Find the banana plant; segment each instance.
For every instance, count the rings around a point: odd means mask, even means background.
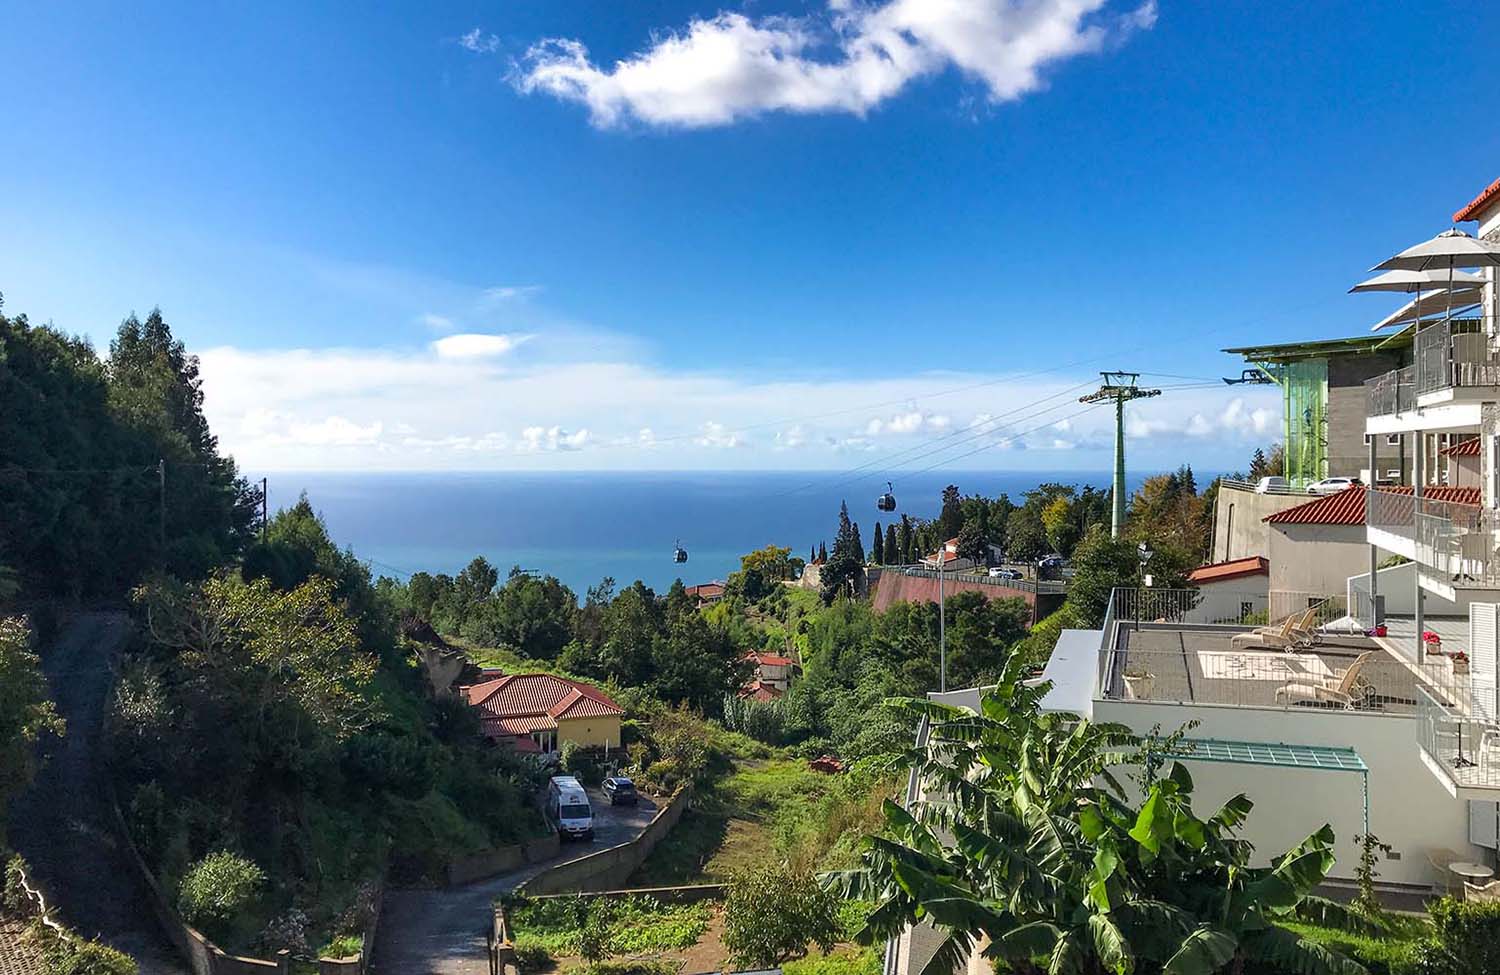
[[[1127,762],[1136,739],[1127,728],[1040,710],[1047,686],[1027,684],[1017,661],[982,700],[978,714],[925,701],[888,702],[928,720],[928,740],[906,756],[921,787],[909,808],[886,802],[883,832],[866,838],[859,869],[826,876],[832,888],[875,904],[858,938],[865,944],[898,935],[910,924],[928,922],[941,936],[941,943],[920,975],[954,975],[975,952],[1003,961],[1018,975],[1237,975],[1251,961],[1299,975],[1364,975],[1363,966],[1297,936],[1279,923],[1301,917],[1367,931],[1370,923],[1310,894],[1332,866],[1332,830],[1325,826],[1267,867],[1251,867],[1252,847],[1237,834],[1253,806],[1247,797],[1235,796],[1205,821],[1191,811],[1193,782],[1180,762],[1152,784],[1138,807],[1131,805],[1112,771]]]

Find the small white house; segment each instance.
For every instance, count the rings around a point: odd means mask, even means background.
[[[1202,595],[1198,607],[1205,619],[1229,622],[1243,621],[1267,609],[1270,580],[1270,563],[1267,558],[1257,555],[1243,558],[1201,566],[1189,573],[1188,582]]]

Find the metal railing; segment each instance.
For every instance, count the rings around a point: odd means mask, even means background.
[[[1460,787],[1500,790],[1500,724],[1496,712],[1497,696],[1494,680],[1470,676],[1451,688],[1421,688],[1417,717],[1417,735],[1419,745],[1437,768],[1441,769],[1453,785]]]
[[[1421,692],[1426,687],[1433,698],[1442,698],[1444,692],[1407,664],[1377,650],[1375,658],[1364,658],[1359,649],[1285,651],[1278,649],[1235,648],[1228,637],[1211,640],[1189,640],[1185,649],[1129,649],[1117,652],[1108,663],[1110,679],[1101,684],[1105,699],[1157,703],[1417,715],[1423,703]]]
[[[1416,393],[1420,395],[1446,388],[1500,385],[1500,356],[1493,351],[1481,319],[1459,319],[1428,326],[1417,333],[1414,344],[1416,372]]]
[[[1415,370],[1413,366],[1407,366],[1366,380],[1367,416],[1392,415],[1412,409],[1415,405]]]
[[[1308,495],[1306,488],[1289,485],[1283,487],[1279,486],[1272,486],[1263,491],[1259,490],[1258,482],[1233,479],[1221,479],[1219,482],[1220,490],[1226,489],[1241,490],[1253,493],[1259,493],[1281,495]]]
[[[1408,539],[1412,542],[1416,561],[1434,571],[1446,581],[1466,586],[1489,587],[1500,585],[1500,556],[1497,552],[1500,528],[1495,511],[1480,506],[1425,498],[1414,498],[1412,494],[1373,490],[1366,493],[1368,526]]]
[[[963,582],[1007,588],[1030,593],[1051,594],[1065,594],[1067,590],[1067,583],[1063,581],[1047,580],[1039,581],[1023,579],[1009,579],[989,576],[985,573],[949,570],[942,573],[945,583]],[[898,567],[886,566],[882,571],[891,572],[898,571],[907,576],[934,579],[938,579],[939,573],[933,569],[913,567]]]

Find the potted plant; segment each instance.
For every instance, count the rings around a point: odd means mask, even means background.
[[[1132,699],[1149,700],[1154,686],[1155,675],[1147,671],[1137,668],[1127,668],[1123,675]]]
[[[1453,673],[1456,675],[1467,675],[1470,671],[1470,664],[1468,655],[1463,651],[1459,650],[1449,655]]]

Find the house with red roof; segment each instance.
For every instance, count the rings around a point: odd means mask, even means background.
[[[1257,555],[1200,566],[1189,574],[1187,583],[1201,594],[1201,601],[1197,607],[1208,619],[1230,621],[1240,620],[1266,609],[1270,582],[1270,564],[1267,557]]]
[[[699,608],[714,604],[722,600],[725,590],[725,583],[717,581],[684,587],[686,594],[693,599]]]
[[[741,697],[756,697],[763,694],[778,696],[788,690],[797,662],[792,658],[776,654],[752,651],[745,655],[744,660],[754,665],[755,670],[750,681],[741,693]]]
[[[938,551],[922,558],[921,563],[926,567],[936,569],[941,562],[944,572],[955,572],[962,571],[972,568],[975,563],[971,559],[957,555],[958,539],[954,537],[945,541]]]
[[[548,674],[513,674],[498,677],[461,689],[469,706],[476,712],[486,738],[527,753],[548,754],[559,751],[564,743],[571,742],[581,746],[619,747],[621,743],[621,721],[624,709],[593,685]]]

